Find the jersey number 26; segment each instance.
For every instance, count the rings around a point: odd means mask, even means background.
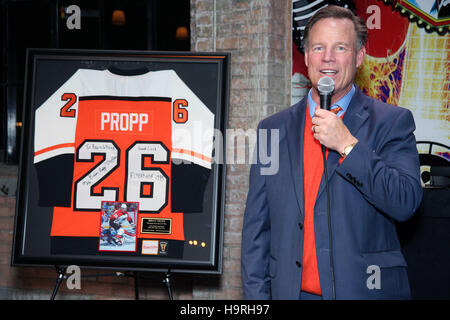
[[[134,142],[126,151],[125,164],[121,163],[119,147],[111,140],[85,140],[77,149],[75,162],[94,162],[94,156],[102,156],[103,160],[101,161],[75,182],[74,193],[74,210],[93,211],[100,209],[102,201],[119,201],[119,191],[124,193],[124,201],[139,202],[139,208],[141,212],[159,213],[167,204],[168,200],[169,178],[160,167],[144,167],[144,157],[151,157],[151,164],[170,164],[169,149],[161,142]],[[125,173],[122,191],[117,187],[102,187],[100,192],[94,192],[94,188],[122,165],[125,165]],[[147,186],[152,191],[146,195],[143,190]]]

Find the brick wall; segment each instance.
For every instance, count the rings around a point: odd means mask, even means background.
[[[228,128],[235,129],[256,129],[257,123],[266,116],[289,106],[290,102],[291,44],[290,0],[191,0],[191,51],[224,51],[231,52],[231,83]],[[219,276],[180,275],[174,274],[171,279],[174,299],[242,299],[242,289],[240,273],[240,252],[242,223],[248,184],[249,164],[227,164],[224,239],[223,275]],[[12,242],[15,207],[15,197],[0,195],[0,299],[49,299],[55,284],[56,272],[53,268],[10,267],[10,257]],[[82,279],[81,289],[69,290],[64,282],[61,286],[57,298],[62,299],[135,299],[133,278],[101,275],[112,273],[106,270],[83,270],[83,275],[92,275]],[[139,279],[140,299],[168,299],[167,291],[162,282],[162,274],[145,274],[145,279]],[[17,167],[6,168],[0,174],[1,178],[7,175],[17,178]]]
[[[214,0],[191,0],[191,51],[224,51],[231,52],[231,83],[228,128],[235,129],[256,129],[258,122],[266,116],[289,106],[290,102],[291,48],[291,0],[216,0],[214,5]],[[223,275],[218,279],[204,279],[202,283],[194,283],[193,298],[222,299],[242,299],[242,289],[240,273],[240,252],[243,215],[248,187],[248,178],[249,166],[245,164],[227,164],[225,213]],[[232,148],[231,144],[227,148],[227,152]]]

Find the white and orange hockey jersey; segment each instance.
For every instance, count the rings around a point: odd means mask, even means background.
[[[150,238],[184,240],[183,221],[183,212],[201,212],[204,190],[211,167],[214,121],[214,115],[177,75],[173,70],[157,71],[135,76],[123,76],[114,74],[107,70],[97,70],[79,69],[35,111],[34,161],[39,183],[39,205],[54,207],[51,231],[51,236],[72,237],[98,237],[101,205],[102,201],[126,201],[139,203],[139,222],[142,217],[171,219],[171,230],[165,234],[137,233],[138,238]]]

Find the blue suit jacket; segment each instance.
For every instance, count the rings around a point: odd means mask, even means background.
[[[339,153],[330,150],[327,162],[331,209],[332,253],[336,299],[410,299],[410,290],[406,270],[406,263],[401,252],[394,221],[404,221],[411,217],[421,202],[422,190],[420,182],[419,159],[414,136],[415,125],[411,112],[406,109],[386,104],[366,96],[357,88],[343,120],[350,131],[359,141],[343,162],[339,164]],[[298,299],[301,287],[303,243],[304,199],[303,172],[303,138],[306,107],[306,98],[293,106],[261,121],[258,129],[268,129],[267,147],[258,136],[258,149],[270,153],[271,129],[279,129],[279,166],[277,174],[262,175],[260,170],[275,164],[259,161],[252,165],[250,175],[250,185],[244,217],[242,237],[242,275],[244,299]],[[314,226],[319,275],[323,298],[332,299],[332,286],[326,192],[324,177],[322,177],[314,210]],[[374,288],[369,284],[378,284],[380,288]]]

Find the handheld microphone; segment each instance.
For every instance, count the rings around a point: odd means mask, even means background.
[[[331,106],[331,100],[332,94],[334,90],[334,81],[331,77],[325,76],[321,78],[320,78],[318,82],[318,88],[320,99],[320,109],[324,109],[329,111]],[[325,146],[322,145],[322,150],[325,157]]]
[[[318,82],[318,89],[320,97],[320,108],[323,109],[330,110],[331,104],[331,100],[332,94],[334,90],[334,80],[330,77],[327,76],[320,78]]]

